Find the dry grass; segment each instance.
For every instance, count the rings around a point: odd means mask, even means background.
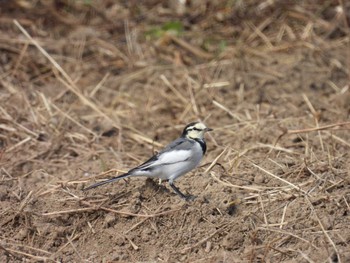
[[[185,6],[172,7],[156,1],[136,5],[112,2],[54,1],[46,4],[42,1],[14,1],[3,4],[0,31],[1,64],[0,91],[0,240],[0,261],[97,261],[272,262],[346,262],[350,260],[350,232],[348,228],[350,205],[349,177],[350,121],[350,104],[349,5],[342,1],[324,1],[321,5],[314,1],[287,4],[283,1],[220,1],[206,4],[194,1]],[[216,130],[208,135],[208,153],[200,168],[177,181],[180,188],[198,196],[194,202],[185,203],[164,186],[140,179],[119,182],[84,194],[81,190],[84,185],[125,171],[144,160],[180,133],[185,124],[194,120],[201,120]],[[175,35],[160,27],[165,24],[180,20],[185,30]]]

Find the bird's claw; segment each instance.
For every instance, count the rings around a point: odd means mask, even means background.
[[[195,201],[193,200],[197,197],[193,195],[187,195],[183,197],[186,201]]]

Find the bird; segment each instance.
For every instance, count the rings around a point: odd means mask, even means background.
[[[187,201],[194,199],[193,195],[184,195],[174,183],[175,180],[189,172],[198,166],[206,151],[206,142],[204,138],[205,133],[214,130],[209,128],[201,122],[191,122],[185,126],[180,137],[171,142],[160,151],[145,162],[123,174],[117,176],[94,184],[83,189],[83,191],[89,190],[124,178],[135,177],[142,177],[157,178],[163,181],[168,181],[170,186],[176,194]]]

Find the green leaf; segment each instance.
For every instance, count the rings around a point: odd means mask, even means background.
[[[161,27],[157,26],[152,28],[145,33],[146,37],[149,38],[160,38],[166,34],[170,34],[175,35],[177,36],[181,34],[184,30],[182,23],[178,21],[173,21],[163,24]]]

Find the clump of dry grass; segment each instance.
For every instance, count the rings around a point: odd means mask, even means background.
[[[320,5],[315,2],[284,5],[284,1],[237,1],[230,5],[224,1],[207,4],[193,2],[185,7],[186,15],[178,17],[163,3],[143,3],[136,8],[127,4],[104,1],[100,4],[66,1],[34,4],[24,1],[15,1],[3,7],[0,47],[4,52],[1,56],[0,131],[1,217],[1,260],[57,261],[62,258],[74,261],[90,260],[143,261],[153,259],[166,261],[225,260],[225,254],[242,262],[288,261],[323,262],[327,260],[347,262],[350,233],[347,229],[349,209],[349,93],[349,28],[347,22],[347,3],[330,1]],[[186,122],[201,119],[216,130],[208,136],[209,151],[202,167],[178,181],[182,188],[199,196],[195,202],[186,204],[169,194],[164,187],[140,180],[131,180],[126,184],[122,182],[84,195],[80,190],[87,182],[124,171],[144,160],[168,141],[177,136]],[[180,19],[185,30],[176,36],[163,29],[160,36],[149,35],[154,26]],[[13,8],[28,10],[26,17]]]

